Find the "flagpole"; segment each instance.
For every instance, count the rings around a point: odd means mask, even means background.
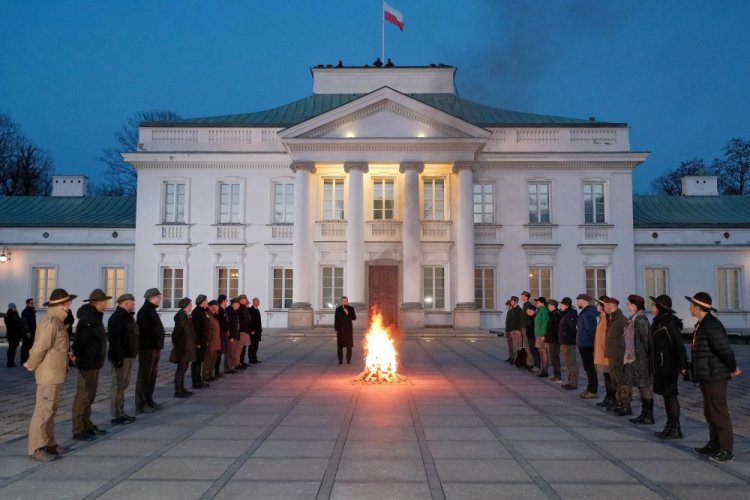
[[[385,48],[384,39],[385,17],[384,19],[385,13],[385,0],[383,0],[382,5],[381,21],[382,25],[381,48],[381,61],[385,62]]]

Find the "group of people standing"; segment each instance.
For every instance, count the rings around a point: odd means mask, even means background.
[[[604,377],[605,396],[597,405],[618,416],[632,416],[632,387],[637,387],[641,402],[641,414],[629,421],[639,425],[655,424],[653,409],[654,393],[663,396],[667,419],[664,430],[654,433],[659,439],[681,439],[678,381],[680,377],[700,384],[704,402],[704,415],[709,425],[710,443],[694,452],[720,464],[733,460],[733,430],[727,402],[728,380],[740,374],[726,331],[720,321],[712,312],[716,312],[709,294],[701,292],[692,297],[685,297],[690,303],[690,312],[697,320],[693,336],[691,361],[688,361],[682,335],[683,324],[672,308],[672,301],[668,294],[650,298],[653,321],[649,321],[646,312],[646,300],[638,295],[629,295],[626,304],[628,317],[621,310],[618,298],[604,296],[595,299],[586,294],[579,294],[576,299],[577,311],[571,298],[566,297],[559,301],[538,297],[531,303],[531,294],[524,291],[520,299],[514,295],[507,302],[506,331],[509,353],[508,362],[529,370],[552,383],[563,383],[560,356],[562,352],[567,374],[564,390],[577,390],[579,378],[578,353],[587,377],[587,389],[578,395],[585,399],[595,399],[598,393],[599,373]],[[551,363],[553,372],[549,378],[548,368]]]
[[[19,345],[21,345],[20,359],[21,365],[28,360],[29,352],[34,341],[36,330],[36,313],[34,300],[30,298],[26,302],[26,306],[20,314],[15,303],[10,303],[7,311],[4,316],[4,321],[6,328],[6,339],[8,343],[7,358],[7,367],[12,368],[19,366],[15,362],[16,355]]]
[[[22,366],[34,372],[37,385],[36,406],[30,423],[28,449],[32,459],[43,462],[51,461],[66,451],[55,439],[54,422],[59,405],[60,391],[72,362],[78,369],[77,387],[72,410],[72,431],[74,440],[87,441],[108,433],[91,422],[91,408],[97,394],[100,372],[109,358],[112,377],[110,389],[112,425],[130,424],[137,419],[124,412],[124,394],[130,383],[134,361],[138,356],[138,367],[135,395],[136,413],[152,413],[164,408],[153,399],[161,354],[164,348],[165,330],[158,312],[161,302],[161,292],[154,287],[144,293],[145,302],[136,315],[136,302],[133,294],[123,294],[116,299],[116,309],[109,318],[106,330],[103,321],[105,311],[112,298],[100,289],[94,290],[77,311],[78,322],[71,346],[71,304],[76,297],[59,288],[53,291],[48,302],[44,303],[47,312],[37,326],[34,312],[32,344]],[[212,381],[260,362],[257,357],[262,328],[258,298],[250,306],[244,294],[229,302],[223,294],[210,303],[205,295],[198,295],[194,311],[190,298],[180,300],[172,341],[174,346],[169,360],[178,365],[175,380],[175,397],[183,398],[193,394],[184,388],[184,374],[191,363],[192,389],[205,389]],[[222,354],[225,360],[223,374],[221,368]]]

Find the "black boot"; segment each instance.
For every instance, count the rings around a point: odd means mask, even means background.
[[[668,434],[671,430],[671,428],[673,424],[671,420],[667,420],[667,421],[664,428],[661,432],[654,432],[654,436],[662,438],[661,437],[664,435]]]
[[[677,421],[672,423],[672,424],[668,431],[663,433],[658,437],[661,439],[670,439],[668,440],[677,439],[682,439],[683,437],[681,430],[679,421]]]
[[[621,405],[616,401],[618,400],[614,397],[606,407],[606,411],[609,412],[613,412]]]
[[[643,399],[642,402],[641,412],[639,416],[628,420],[633,423],[641,425],[641,424],[645,424],[647,420],[648,406],[649,401],[653,404],[653,400],[649,400]],[[651,423],[653,423],[653,418],[651,418]]]
[[[629,416],[633,414],[632,411],[630,403],[626,403],[622,403],[616,408],[615,408],[613,413],[617,416]]]

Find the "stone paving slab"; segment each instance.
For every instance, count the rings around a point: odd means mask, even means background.
[[[706,443],[708,431],[693,400],[692,387],[685,383],[683,441],[661,442],[651,434],[665,422],[657,410],[657,426],[638,427],[599,409],[594,403],[503,363],[505,339],[461,340],[405,340],[400,343],[401,370],[410,380],[399,385],[357,385],[351,380],[362,369],[361,353],[356,351],[352,366],[335,364],[335,342],[324,337],[300,340],[270,338],[261,345],[262,364],[222,379],[186,400],[170,398],[174,366],[162,359],[155,398],[166,407],[157,413],[138,415],[138,421],[126,426],[109,425],[108,373],[103,372],[92,419],[110,433],[90,443],[70,440],[70,415],[75,369],[65,383],[56,430],[60,443],[71,448],[61,461],[38,465],[27,458],[25,433],[33,406],[35,387],[30,373],[0,368],[8,389],[0,391],[0,421],[4,443],[0,444],[0,498],[225,499],[501,499],[718,498],[746,498],[750,480],[750,441],[741,436],[749,419],[744,409],[749,395],[738,393],[736,387],[746,387],[742,377],[732,382],[730,407],[737,428],[736,461],[728,465],[713,464],[693,454],[690,448]],[[743,367],[750,361],[750,346],[733,346]],[[127,394],[126,410],[133,412],[132,385]]]

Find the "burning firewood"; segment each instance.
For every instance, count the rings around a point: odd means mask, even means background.
[[[389,383],[405,381],[406,377],[397,374],[397,355],[392,328],[383,326],[382,315],[377,308],[373,308],[372,321],[365,335],[366,342],[365,347],[366,358],[365,363],[365,369],[353,380],[357,382],[361,381],[368,382]]]

